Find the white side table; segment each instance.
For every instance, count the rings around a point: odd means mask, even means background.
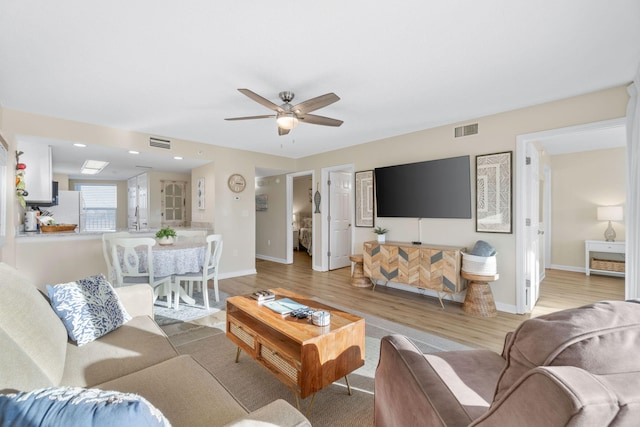
[[[605,274],[624,277],[624,272],[591,268],[591,261],[592,253],[597,253],[595,252],[611,254],[605,258],[613,261],[616,261],[624,263],[626,250],[624,241],[616,241],[612,242],[596,240],[585,240],[585,267],[586,275],[588,276],[592,273]]]

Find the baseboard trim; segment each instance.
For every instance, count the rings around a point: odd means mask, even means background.
[[[264,255],[256,254],[255,258],[259,259],[273,262],[285,264],[287,263],[287,260],[282,258],[277,258]]]
[[[551,264],[550,269],[575,272],[585,273],[586,269],[583,267],[567,266],[563,265]]]
[[[220,279],[224,279],[238,277],[257,274],[257,272],[255,268],[254,269],[248,270],[243,270],[232,272],[220,273],[218,277]]]

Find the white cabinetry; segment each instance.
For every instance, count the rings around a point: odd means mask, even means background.
[[[626,247],[624,241],[612,242],[609,241],[585,240],[585,268],[587,277],[592,273],[597,273],[618,276],[624,276],[625,260]]]
[[[52,201],[52,164],[51,147],[42,142],[26,141],[18,141],[18,150],[24,152],[20,157],[20,162],[26,164],[25,175],[25,187],[28,193],[24,198],[27,203],[34,204],[50,204]]]
[[[128,229],[131,231],[149,231],[149,203],[148,180],[148,176],[146,173],[130,178],[128,181]]]

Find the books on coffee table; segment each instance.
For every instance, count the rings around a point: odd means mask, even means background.
[[[261,290],[255,292],[251,294],[251,297],[255,299],[259,302],[272,300],[275,298],[275,294],[272,291],[268,290]]]
[[[289,298],[279,298],[281,299],[265,302],[263,305],[276,312],[280,314],[288,314],[295,310],[304,309],[308,308],[307,306],[294,301]]]

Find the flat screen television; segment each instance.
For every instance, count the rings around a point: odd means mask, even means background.
[[[471,218],[470,156],[456,157],[377,168],[375,170],[376,216],[381,217],[434,218]]]

